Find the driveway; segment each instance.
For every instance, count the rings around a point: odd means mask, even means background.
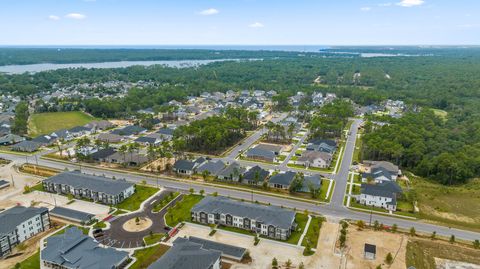
[[[145,205],[143,210],[125,215],[118,216],[110,221],[110,229],[104,231],[104,235],[96,240],[105,245],[118,248],[135,248],[143,246],[143,238],[151,233],[165,233],[167,232],[164,220],[164,216],[167,212],[167,208],[173,205],[183,197],[182,193],[176,198],[166,207],[156,214],[152,212],[155,201],[160,201],[174,191],[164,190],[159,194],[152,198]],[[152,224],[151,227],[143,231],[137,232],[129,232],[123,229],[123,224],[129,220],[136,218],[136,217],[143,218],[148,218],[152,220]]]

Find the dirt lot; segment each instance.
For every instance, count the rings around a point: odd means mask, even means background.
[[[10,164],[0,167],[0,178],[9,181],[11,184],[11,179],[13,176],[15,186],[10,186],[7,188],[0,190],[0,208],[6,208],[15,205],[15,201],[12,200],[12,198],[22,194],[24,190],[24,185],[33,185],[41,180],[35,176],[27,175],[17,172],[17,170],[13,167],[14,163],[10,163]]]
[[[289,259],[292,261],[294,266],[298,266],[299,262],[303,262],[306,268],[338,268],[340,259],[339,257],[333,255],[333,245],[335,241],[335,235],[332,231],[337,231],[337,224],[326,223],[320,232],[319,247],[320,251],[311,256],[307,257],[303,256],[303,249],[295,246],[273,241],[261,239],[259,244],[256,246],[253,245],[253,237],[247,235],[239,234],[218,230],[213,236],[209,236],[210,228],[187,223],[175,237],[194,236],[227,244],[232,244],[236,246],[247,248],[250,252],[252,259],[252,263],[247,265],[245,264],[233,264],[231,269],[270,269],[273,256],[277,258],[281,266]]]
[[[406,249],[408,237],[405,235],[369,230],[358,231],[356,227],[351,225],[348,230],[347,237],[347,251],[346,258],[347,268],[355,269],[358,268],[375,268],[381,264],[385,268],[384,262],[385,258],[389,252],[394,256],[394,261],[390,268],[393,269],[404,269],[405,265]],[[368,260],[364,259],[364,244],[367,243],[376,245],[377,256],[375,260]]]

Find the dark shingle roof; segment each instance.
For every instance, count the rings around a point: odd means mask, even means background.
[[[208,269],[212,268],[215,263],[219,260],[221,256],[221,252],[217,251],[203,249],[201,244],[194,243],[187,241],[182,242],[177,242],[173,244],[172,248],[159,259],[154,263],[147,268],[150,269]]]
[[[173,168],[179,170],[183,170],[190,171],[194,169],[195,163],[191,161],[187,160],[177,160],[174,165]]]
[[[202,248],[207,250],[211,250],[220,251],[222,254],[222,256],[225,256],[239,260],[241,260],[243,257],[247,249],[231,245],[220,243],[192,236],[191,235],[188,239],[179,237],[172,243],[186,242],[190,242],[202,245]]]
[[[375,196],[386,197],[394,199],[396,198],[396,194],[402,192],[401,188],[394,182],[389,181],[385,181],[385,182],[378,184],[362,184],[361,187],[361,193],[363,194]]]
[[[275,206],[268,206],[254,203],[242,202],[219,196],[218,197],[208,196],[204,198],[192,208],[192,212],[205,212],[211,214],[219,213],[226,214],[230,214],[235,216],[246,217],[263,223],[267,225],[273,225],[285,229],[290,229],[295,219],[295,211],[285,209]]]
[[[254,147],[256,148],[251,148],[247,151],[246,156],[252,158],[260,158],[258,157],[264,158],[270,160],[274,160],[276,156],[274,152],[269,150],[266,150],[260,147]]]
[[[135,142],[144,143],[154,144],[157,140],[157,139],[153,137],[143,136],[144,137],[140,137],[134,140]]]
[[[84,234],[77,227],[67,228],[64,234],[51,236],[47,240],[47,245],[41,252],[41,256],[42,260],[61,265],[70,268],[82,268],[97,269],[114,268],[128,258],[128,253],[123,251],[119,251],[112,248],[106,248],[100,247],[98,243],[91,238]]]
[[[16,206],[6,210],[0,213],[0,234],[5,233],[9,233],[16,229],[19,224],[35,216],[43,213],[48,211],[48,209],[43,207],[39,208],[31,207]]]
[[[71,172],[64,172],[44,180],[45,182],[50,183],[50,182],[72,186],[76,188],[82,188],[104,193],[112,195],[117,195],[119,194],[128,188],[135,184],[121,180],[113,180],[105,177],[83,174],[77,171]]]
[[[19,151],[25,151],[32,152],[37,150],[41,145],[42,144],[33,141],[29,141],[25,140],[12,146],[12,150]]]
[[[364,247],[364,252],[367,253],[371,253],[376,254],[376,245],[374,245],[366,243]]]
[[[97,161],[103,159],[104,159],[109,156],[110,156],[117,152],[112,148],[104,148],[106,149],[101,149],[96,152],[92,154],[91,155],[92,159]]]
[[[156,132],[161,134],[173,136],[174,132],[174,129],[168,128],[162,128],[160,129]]]
[[[197,171],[198,173],[202,173],[204,171],[209,171],[211,175],[215,175],[216,176],[225,166],[225,164],[220,160],[216,161],[209,161],[202,163],[199,167],[198,165]]]
[[[81,222],[85,223],[91,220],[94,216],[95,215],[91,214],[71,209],[62,207],[55,207],[50,211],[50,215],[62,218],[69,219],[74,221]]]
[[[114,130],[110,133],[114,134],[128,136],[140,133],[146,131],[146,129],[142,127],[135,125],[130,125],[123,128]]]
[[[288,171],[284,173],[279,173],[273,176],[269,179],[269,183],[274,184],[279,184],[289,186],[293,180],[296,174],[297,173],[290,171]]]
[[[269,172],[258,166],[255,166],[251,168],[246,172],[244,173],[243,178],[246,180],[255,180],[255,177],[258,172],[258,179],[259,181],[263,181],[268,177],[269,173]]]

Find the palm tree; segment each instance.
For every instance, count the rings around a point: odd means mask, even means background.
[[[124,144],[120,146],[119,151],[119,152],[123,154],[123,158],[125,161],[126,157],[126,153],[128,150],[128,149],[127,145]]]

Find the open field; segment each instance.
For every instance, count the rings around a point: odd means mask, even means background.
[[[430,109],[433,111],[435,115],[443,119],[443,120],[447,120],[446,119],[448,115],[448,112],[444,110],[438,109],[432,109],[434,108]]]
[[[38,251],[31,256],[25,260],[20,263],[20,267],[17,268],[21,269],[39,269],[40,267],[40,252]],[[13,267],[16,268],[18,267]]]
[[[78,111],[73,111],[69,112],[55,112],[35,114],[31,115],[29,119],[28,126],[30,136],[35,136],[43,134],[49,134],[57,130],[62,129],[68,129],[73,127],[78,126],[84,125],[94,120],[95,118],[82,112]]]
[[[480,231],[480,179],[473,180],[466,184],[459,186],[446,186],[421,178],[413,176],[409,176],[411,181],[411,185],[417,193],[418,205],[420,212],[416,215],[420,218],[450,226],[450,227],[465,228],[471,230]]]
[[[437,268],[434,258],[439,258],[458,261],[466,262],[480,265],[480,250],[476,250],[471,248],[439,241],[439,240],[434,241],[426,239],[410,239],[407,245],[406,260],[406,266],[414,266],[418,269],[433,269]]]

